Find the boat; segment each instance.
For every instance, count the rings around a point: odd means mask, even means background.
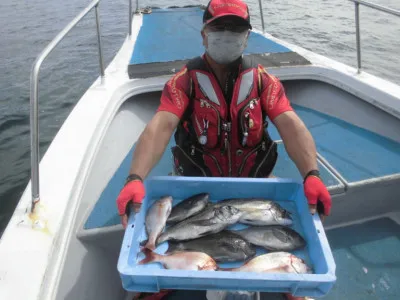
[[[124,182],[138,137],[156,111],[164,84],[190,59],[202,54],[203,50],[199,33],[204,6],[147,7],[129,4],[129,27],[123,44],[108,66],[104,68],[98,10],[100,0],[94,0],[54,38],[38,57],[33,66],[31,76],[31,178],[0,241],[0,299],[26,300],[81,299],[99,300],[112,299],[132,299],[132,295],[123,289],[117,267],[117,263],[124,232],[116,209],[115,200]],[[400,294],[400,129],[400,86],[361,70],[358,7],[362,5],[399,16],[400,12],[365,1],[351,0],[355,3],[358,47],[358,68],[352,67],[279,39],[265,32],[264,28],[253,28],[245,54],[263,64],[269,72],[280,79],[294,108],[311,132],[316,142],[321,175],[331,194],[333,202],[332,213],[323,223],[335,258],[337,282],[325,299],[397,299]],[[42,62],[64,37],[80,20],[94,11],[96,16],[99,50],[100,75],[83,95],[61,127],[43,157],[39,159],[38,132],[38,76]],[[271,123],[268,129],[272,138],[278,143],[279,159],[273,175],[301,181],[300,175],[286,152],[278,131]],[[175,143],[172,138],[162,158],[149,176],[167,175],[172,171],[170,147]]]

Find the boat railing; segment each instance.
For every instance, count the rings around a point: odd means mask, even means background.
[[[262,30],[264,34],[265,32],[265,25],[264,21],[263,12],[262,0],[257,1],[259,2],[260,17],[262,26]]]
[[[348,0],[354,2],[355,6],[355,13],[356,33],[357,55],[357,61],[358,67],[357,72],[360,73],[361,71],[361,52],[360,33],[360,23],[359,8],[360,4],[374,9],[380,11],[394,15],[400,17],[400,11],[380,5],[372,3],[367,1],[361,0]]]
[[[129,0],[129,20],[128,24],[129,28],[128,27],[129,36],[131,36],[132,26],[132,0]],[[265,34],[265,25],[264,21],[263,12],[262,0],[259,0],[258,3],[259,3],[260,17],[262,26],[262,30]],[[139,0],[136,0],[136,11],[138,11],[139,7]]]
[[[40,201],[39,188],[39,138],[38,101],[39,97],[38,92],[38,81],[40,68],[43,62],[59,43],[90,11],[95,10],[95,15],[98,41],[99,61],[101,80],[102,83],[104,79],[104,68],[100,30],[100,24],[98,8],[100,0],[94,0],[73,19],[46,47],[39,55],[36,59],[31,70],[30,83],[30,104],[31,108],[30,111],[31,145],[31,181],[32,203],[31,210],[33,213],[36,203]]]
[[[130,37],[132,33],[132,13],[133,15],[132,8],[132,0],[128,0],[129,4],[128,9],[129,13],[128,24],[128,33]],[[140,11],[139,10],[139,0],[136,0],[136,12]]]

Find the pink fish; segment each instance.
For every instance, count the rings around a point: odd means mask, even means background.
[[[228,271],[253,272],[264,273],[312,273],[310,268],[307,266],[303,260],[292,254],[287,252],[274,252],[258,256],[250,260],[242,266],[237,268],[223,269],[219,270]]]
[[[151,251],[148,249],[144,249],[145,258],[137,263],[140,265],[145,264],[153,262],[160,262],[164,268],[169,269],[193,270],[197,271],[204,270],[216,271],[218,267],[216,261],[208,255],[202,252],[192,252],[188,251],[176,252],[169,254],[165,255],[161,255]]]
[[[168,218],[171,212],[172,206],[172,196],[165,196],[154,202],[152,206],[148,210],[146,217],[145,223],[148,239],[142,243],[145,243],[143,247],[152,250],[156,248],[155,244],[157,239],[165,227]]]

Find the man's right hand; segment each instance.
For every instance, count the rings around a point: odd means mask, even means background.
[[[145,189],[143,184],[141,180],[136,179],[126,183],[122,190],[121,190],[119,195],[116,201],[117,203],[118,212],[121,218],[121,222],[124,229],[126,228],[128,220],[127,209],[129,202],[132,201],[133,203],[133,207],[135,212],[139,212],[145,193]]]

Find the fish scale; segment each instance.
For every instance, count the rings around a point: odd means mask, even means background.
[[[291,213],[282,207],[277,203],[273,201],[265,199],[259,198],[250,198],[246,199],[238,198],[232,198],[230,199],[224,199],[212,205],[215,207],[220,207],[224,205],[228,205],[233,206],[240,210],[244,212],[239,222],[245,224],[261,226],[264,225],[283,225],[288,226],[292,225],[293,221]]]
[[[203,210],[209,202],[209,193],[200,193],[185,199],[173,207],[171,213],[168,218],[167,221],[168,224],[179,222],[184,220],[192,216],[197,214]]]
[[[170,240],[176,241],[194,239],[210,234],[219,232],[229,226],[238,222],[243,213],[239,210],[231,206],[224,206],[208,210],[201,215],[206,216],[210,216],[209,218],[199,219],[197,215],[191,220],[185,220],[169,227],[161,234],[157,240],[157,245],[163,242]]]
[[[254,245],[262,247],[270,251],[290,251],[302,248],[304,247],[306,243],[303,237],[298,233],[294,230],[285,226],[277,225],[273,225],[271,226],[253,226],[240,230],[233,231],[235,234],[239,235],[247,241]]]
[[[153,250],[156,248],[155,244],[158,237],[161,233],[165,227],[167,219],[171,211],[172,203],[172,197],[170,196],[161,197],[161,198],[155,202],[153,204],[149,209],[146,215],[146,232],[148,236],[148,240],[143,242],[145,248]]]
[[[223,230],[221,232],[196,239],[178,242],[169,242],[169,246],[167,253],[178,251],[198,251],[206,253],[212,257],[216,262],[230,262],[247,260],[255,256],[256,252],[255,247],[240,236],[228,230]]]

